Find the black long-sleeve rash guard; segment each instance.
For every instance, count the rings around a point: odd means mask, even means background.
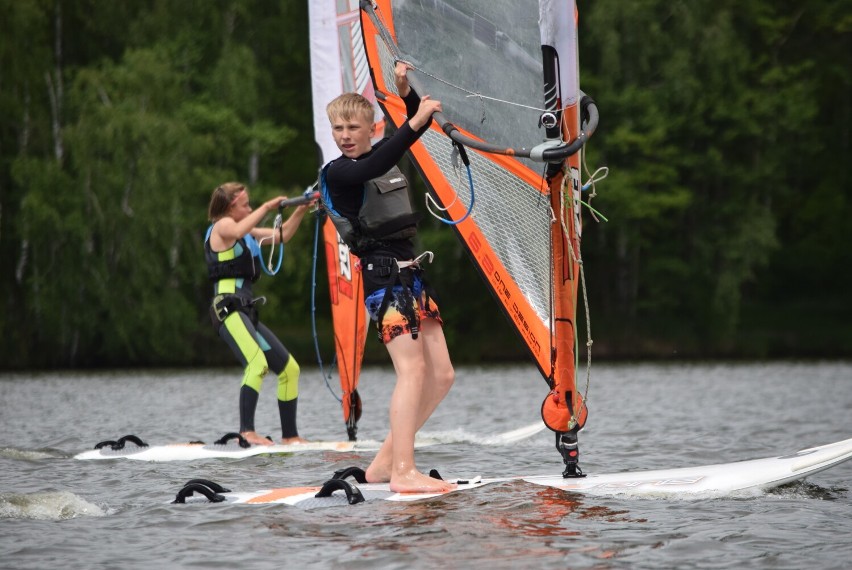
[[[372,179],[383,175],[401,160],[405,153],[428,128],[431,123],[431,119],[422,128],[415,132],[406,120],[393,135],[374,144],[371,150],[356,158],[351,159],[341,156],[331,162],[326,171],[326,185],[335,209],[349,220],[356,220],[362,203],[364,183]],[[412,259],[414,249],[411,240],[401,240],[394,243],[393,251],[386,251],[399,259]],[[419,108],[420,98],[412,88],[410,92],[404,99],[407,117],[412,117]]]

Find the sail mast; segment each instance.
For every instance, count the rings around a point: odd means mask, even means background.
[[[550,188],[550,203],[555,216],[551,233],[553,305],[552,329],[554,338],[552,376],[548,379],[551,389],[542,406],[542,414],[547,426],[556,433],[556,445],[566,466],[563,476],[580,476],[577,432],[586,423],[587,411],[583,397],[577,388],[576,320],[577,298],[579,288],[581,219],[580,214],[580,153],[574,153],[561,162],[548,162],[547,177]],[[551,0],[539,0],[545,110],[541,118],[548,140],[575,141],[580,135],[578,58],[576,9],[573,2],[557,4]],[[564,7],[570,5],[570,11]]]

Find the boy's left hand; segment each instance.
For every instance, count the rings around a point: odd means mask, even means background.
[[[408,95],[411,89],[407,77],[407,71],[414,68],[412,65],[401,60],[396,62],[394,70],[396,89],[401,98]]]

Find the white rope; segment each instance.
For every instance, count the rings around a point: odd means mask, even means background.
[[[456,184],[453,188],[454,192],[454,198],[447,206],[442,208],[428,192],[425,195],[425,202],[426,208],[430,215],[440,221],[445,221],[444,217],[434,211],[433,207],[442,212],[447,212],[459,199],[458,192],[454,189],[462,187],[461,169],[458,163],[458,151],[454,146],[451,155],[451,160],[453,169],[456,179]]]
[[[580,251],[580,239],[579,232],[576,233],[576,239],[577,251],[575,252],[574,245],[568,240],[568,248],[572,260],[578,265],[580,280],[580,288],[583,298],[586,321],[587,354],[586,377],[586,383],[583,394],[583,399],[584,405],[587,409],[588,393],[590,385],[591,369],[591,349],[593,342],[591,335],[591,322],[583,262]],[[560,224],[565,235],[570,236],[565,218],[566,210],[564,184],[560,192]],[[578,422],[573,412],[569,424],[569,430],[576,426]],[[575,208],[573,195],[572,193],[570,211],[572,216]]]
[[[478,98],[481,103],[486,100],[535,111],[542,113],[553,110],[506,100],[491,96],[484,95],[480,92],[473,91],[444,79],[429,72],[406,60],[399,60],[410,66],[424,75],[433,79],[450,87],[466,94],[466,98]]]
[[[269,254],[269,258],[267,263],[267,267],[269,271],[273,271],[273,265],[272,261],[275,248],[274,249],[275,241],[275,232],[281,227],[283,219],[280,213],[275,216],[273,227],[273,234],[267,237],[263,237],[258,240],[259,247],[262,247],[264,241],[271,240],[271,245]]]
[[[599,223],[600,221],[595,214],[595,211],[591,204],[592,199],[596,197],[596,183],[601,181],[607,177],[609,173],[608,167],[604,166],[597,169],[589,176],[588,174],[589,170],[586,161],[586,152],[584,147],[578,152],[581,152],[581,159],[582,167],[587,176],[587,183],[581,183],[581,188],[584,190],[591,189],[587,201],[587,207],[593,219]]]

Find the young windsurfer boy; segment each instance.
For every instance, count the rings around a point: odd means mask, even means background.
[[[393,362],[397,377],[390,404],[390,433],[365,473],[369,482],[389,482],[393,491],[441,492],[455,486],[426,475],[417,470],[414,458],[414,437],[448,392],[454,380],[454,373],[443,332],[439,310],[415,253],[412,239],[416,232],[416,220],[405,178],[395,165],[428,128],[433,113],[441,110],[441,103],[426,96],[421,99],[408,84],[406,63],[398,62],[395,69],[395,87],[405,103],[409,119],[391,137],[372,144],[375,129],[373,105],[361,95],[347,92],[334,100],[326,107],[334,140],[343,155],[323,167],[323,195],[326,207],[343,239],[360,258],[367,309]]]

